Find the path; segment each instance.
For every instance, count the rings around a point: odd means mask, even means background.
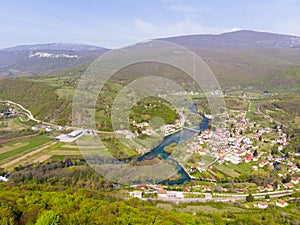
[[[285,127],[286,128],[288,127],[280,122],[281,121],[276,120],[269,115],[264,113],[260,110],[260,105],[258,105],[257,108],[257,112],[263,116],[265,116],[263,117],[273,121],[281,126]]]
[[[46,122],[43,121],[35,118],[31,112],[31,111],[25,108],[25,107],[18,103],[8,100],[2,101],[4,100],[0,100],[0,103],[6,103],[14,105],[18,107],[24,111],[24,116],[25,114],[28,118],[28,119],[36,122],[42,124],[52,127],[56,128],[57,129],[61,128],[61,126],[58,126],[58,125]],[[62,128],[69,129],[80,129],[86,131],[92,131],[97,134],[101,133],[106,134],[112,134],[115,132],[103,131],[93,130],[89,130],[87,129],[70,126],[65,126]]]

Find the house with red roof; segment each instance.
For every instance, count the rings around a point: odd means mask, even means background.
[[[266,191],[265,190],[265,188],[261,186],[260,186],[256,189],[260,192]]]
[[[292,183],[290,182],[288,183],[283,184],[283,185],[285,189],[289,189],[294,187]]]
[[[247,163],[251,161],[253,158],[253,156],[249,154],[247,154],[245,158],[242,160]]]
[[[269,184],[268,184],[265,189],[265,190],[269,191],[273,191],[273,186]]]
[[[210,186],[204,185],[203,188],[204,191],[212,191],[212,187]]]
[[[299,183],[299,179],[295,177],[291,177],[291,182],[294,184],[298,184]]]
[[[281,207],[285,207],[289,204],[287,203],[283,200],[282,199],[278,199],[276,202],[276,206]]]

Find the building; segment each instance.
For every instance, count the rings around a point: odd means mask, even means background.
[[[299,170],[297,166],[296,165],[292,165],[288,170],[289,172],[298,171]]]
[[[268,208],[268,203],[266,202],[259,202],[257,205],[258,208],[260,209],[264,209]]]
[[[180,199],[184,198],[184,196],[183,192],[173,191],[167,191],[167,197],[172,198],[182,198]]]
[[[256,189],[260,192],[266,191],[265,190],[265,188],[261,186],[260,186]]]
[[[159,191],[158,189],[157,195],[158,193],[158,197],[162,198],[166,198],[167,196],[167,191],[164,189],[160,189]]]
[[[84,132],[81,130],[75,130],[71,132],[72,133],[67,134],[68,137],[75,138],[82,134]]]
[[[253,159],[252,155],[249,154],[248,153],[244,159],[244,162],[248,163],[249,162]]]
[[[206,191],[212,191],[212,187],[210,186],[205,185],[204,187],[203,185],[203,190]]]
[[[129,196],[132,196],[133,198],[137,198],[142,199],[142,191],[135,191],[133,192],[128,193],[131,195]]]
[[[284,188],[287,189],[293,188],[293,184],[291,182],[283,184]]]
[[[288,205],[284,200],[280,199],[279,198],[276,202],[276,206],[281,207],[286,207]]]
[[[243,189],[238,189],[237,187],[236,192],[239,194],[244,193]]]
[[[0,176],[0,182],[7,182],[8,180],[9,179],[5,176]]]
[[[259,167],[263,167],[268,164],[268,160],[263,160],[263,161],[259,163]]]
[[[273,186],[269,184],[268,184],[266,188],[264,188],[268,191],[273,191]]]
[[[293,178],[292,176],[291,181],[293,184],[298,184],[299,183],[299,179],[294,177]]]
[[[84,133],[84,131],[82,130],[75,130],[73,131],[68,134],[62,134],[56,137],[55,136],[55,141],[64,142],[69,143],[74,141],[81,137]]]
[[[257,171],[258,169],[258,167],[256,166],[252,166],[252,170]]]

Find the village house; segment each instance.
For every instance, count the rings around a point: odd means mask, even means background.
[[[210,191],[208,192],[212,191],[212,187],[210,186],[205,185],[204,187],[203,185],[203,190],[206,191]]]
[[[159,191],[158,189],[157,195],[158,193],[158,197],[162,198],[166,198],[167,196],[167,191],[164,189],[160,189]]]
[[[266,202],[259,202],[257,205],[258,208],[260,209],[264,209],[268,208],[268,203]]]
[[[259,170],[258,169],[258,167],[256,166],[252,166],[252,170],[255,171]]]
[[[238,189],[237,187],[236,192],[236,193],[240,193],[238,194],[244,193],[243,189]]]
[[[242,160],[246,163],[252,162],[250,161],[254,158],[251,156],[253,155],[247,154],[245,158]]]
[[[283,184],[284,188],[287,189],[293,188],[293,184],[291,182]]]
[[[269,163],[268,160],[263,160],[263,161],[259,163],[259,167],[264,167],[265,166]]]
[[[133,198],[137,198],[142,199],[142,191],[135,191],[133,192],[128,193],[131,195],[129,196],[132,196]]]
[[[276,206],[281,207],[285,207],[289,204],[287,203],[283,200],[282,199],[278,199],[276,202]]]
[[[291,182],[294,184],[298,184],[299,183],[299,179],[295,177],[291,177]]]
[[[290,172],[299,171],[299,167],[298,169],[297,165],[293,165],[287,170]]]
[[[170,198],[179,198],[183,199],[184,197],[184,196],[183,192],[175,191],[167,191],[167,197]]]
[[[261,186],[260,186],[256,189],[260,192],[266,191],[265,190],[265,188]]]
[[[268,184],[265,189],[265,190],[269,191],[273,191],[273,186],[269,184]]]

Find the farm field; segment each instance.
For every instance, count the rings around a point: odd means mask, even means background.
[[[52,138],[51,138],[46,135],[41,135],[22,140],[11,142],[4,144],[0,148],[0,166],[8,170],[14,169],[16,166],[23,165],[28,165],[34,163],[41,163],[51,158],[55,158],[57,156],[63,157],[70,156],[81,156],[81,153],[76,145],[60,143],[54,142]]]

